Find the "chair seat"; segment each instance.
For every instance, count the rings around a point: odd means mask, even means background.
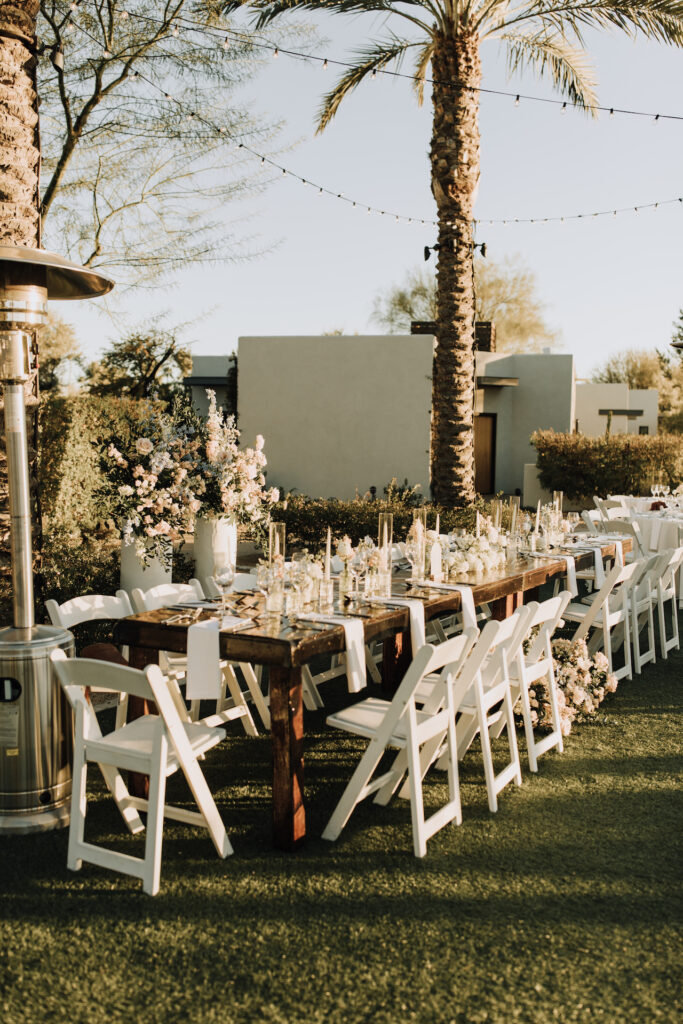
[[[390,706],[390,702],[379,698],[371,697],[331,715],[326,720],[327,724],[362,737],[370,739],[375,736]],[[405,746],[407,735],[405,722],[401,719],[388,745],[400,747]],[[433,715],[421,713],[418,709],[417,714],[418,727],[424,721],[432,720]]]
[[[157,734],[159,715],[145,715],[108,734],[101,738],[85,740],[86,759],[131,769],[144,771],[146,765],[151,763],[155,738]],[[206,726],[201,723],[184,723],[183,726],[195,757],[199,756],[221,741],[227,735],[225,729]],[[167,774],[171,774],[177,770],[179,763],[175,750],[169,745],[167,764]]]

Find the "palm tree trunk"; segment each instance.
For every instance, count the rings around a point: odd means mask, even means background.
[[[36,22],[40,0],[10,0],[0,3],[0,244],[35,248],[40,246],[40,198],[39,193],[40,147],[38,127],[38,103],[36,85]],[[37,478],[38,421],[38,375],[36,370],[26,387],[27,395],[28,436],[34,531],[34,553],[39,558],[41,543],[41,524]],[[3,600],[7,597],[10,579],[9,516],[6,463],[4,451],[4,422],[0,416],[0,582]]]
[[[474,348],[475,314],[472,220],[480,167],[478,110],[481,69],[478,38],[470,36],[449,37],[438,35],[432,61],[434,118],[431,151],[432,187],[438,210],[437,337],[433,363],[431,478],[433,498],[440,503],[453,506],[468,506],[475,499],[473,422],[474,412]]]

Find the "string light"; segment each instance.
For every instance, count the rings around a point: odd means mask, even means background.
[[[529,224],[559,222],[563,224],[568,220],[605,216],[611,213],[615,217],[620,213],[632,211],[638,212],[643,209],[656,209],[661,205],[668,205],[674,203],[683,203],[683,196],[668,200],[610,211],[599,211],[588,214],[578,214],[541,218],[514,218],[479,220],[473,220],[472,225],[482,224],[507,226],[511,223],[520,224]],[[355,208],[358,202],[347,197],[342,193],[333,191],[321,185],[311,182],[294,172],[259,153],[242,142],[238,142],[234,137],[227,135],[228,139],[251,155],[260,159],[261,165],[268,163],[275,169],[280,170],[283,176],[289,176],[303,183],[314,185],[319,196],[326,195],[351,204]],[[163,90],[155,82],[135,70],[133,77],[141,79],[151,88],[162,94],[166,100],[175,104],[181,113],[186,112],[187,120],[196,120],[213,131],[226,137],[225,129],[193,111],[188,112],[182,102]],[[439,226],[439,222],[435,220],[417,219],[370,206],[365,206],[366,214],[378,213],[382,216],[393,216],[396,222],[415,223],[424,226]],[[75,26],[93,41],[97,41],[95,37],[79,25]],[[111,56],[110,52],[105,50],[105,56]],[[274,56],[278,54],[277,47]]]
[[[520,96],[518,95],[516,95],[514,105],[516,106],[514,107],[519,107],[520,101]]]
[[[277,58],[281,52],[287,56],[308,62],[319,62],[344,68],[355,67],[351,62],[280,48],[263,36],[261,42],[252,34],[230,29],[228,33],[237,38],[248,41],[251,46],[273,50],[273,57]],[[461,89],[488,95],[514,97],[515,101],[523,99],[532,102],[551,104],[563,106],[563,100],[523,94],[514,94],[508,91],[461,85]],[[650,112],[611,107],[597,106],[596,111],[608,111],[611,117],[618,113],[624,115],[683,121],[683,115],[655,114]],[[422,83],[427,82],[431,84],[449,84],[421,75],[417,75],[381,68],[373,68],[371,77],[376,78],[378,70],[384,75]],[[188,19],[180,19],[180,23],[187,29],[215,38],[217,34],[223,35],[225,28],[208,26]],[[130,12],[130,16],[141,20],[163,25],[162,19],[143,14]],[[121,11],[121,18],[129,17],[129,12]],[[72,9],[79,5],[74,3]]]

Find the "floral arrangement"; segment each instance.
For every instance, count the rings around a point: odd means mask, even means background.
[[[569,735],[574,720],[585,721],[593,718],[606,695],[617,690],[617,677],[608,671],[608,662],[604,652],[597,652],[591,657],[584,639],[573,641],[561,638],[553,640],[554,666],[562,735]],[[533,724],[553,728],[546,680],[529,691]]]
[[[143,564],[157,558],[167,566],[171,560],[171,541],[180,540],[184,532],[192,532],[194,517],[200,506],[196,492],[195,468],[199,449],[199,439],[176,405],[170,414],[155,410],[141,426],[139,434],[128,439],[116,438],[103,450],[101,457],[102,468],[114,485],[113,517],[123,534],[124,543],[134,542],[137,556]]]
[[[258,434],[253,448],[241,449],[239,445],[240,434],[232,417],[227,417],[217,408],[215,392],[207,390],[209,401],[209,413],[206,421],[198,421],[199,457],[195,472],[200,514],[207,517],[234,517],[237,522],[250,528],[252,532],[260,532],[270,519],[270,507],[280,500],[277,488],[266,489],[264,470],[267,462],[264,452],[264,438]]]
[[[489,523],[480,534],[466,534],[457,538],[456,542],[457,546],[456,550],[448,553],[446,560],[448,576],[454,578],[471,572],[478,573],[491,570],[505,564],[506,559],[505,536]]]
[[[335,542],[336,552],[337,555],[344,563],[348,564],[353,560],[355,552],[350,538],[348,535],[344,535],[341,539]]]

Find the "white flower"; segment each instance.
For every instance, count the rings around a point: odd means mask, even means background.
[[[151,440],[147,438],[140,438],[136,440],[135,445],[136,449],[140,454],[147,455],[151,453],[154,447],[154,446]]]
[[[135,492],[133,486],[127,485],[121,485],[118,489],[119,495],[126,497],[132,496]]]
[[[259,434],[256,438],[255,447],[257,451],[261,451],[265,444],[263,436]]]

